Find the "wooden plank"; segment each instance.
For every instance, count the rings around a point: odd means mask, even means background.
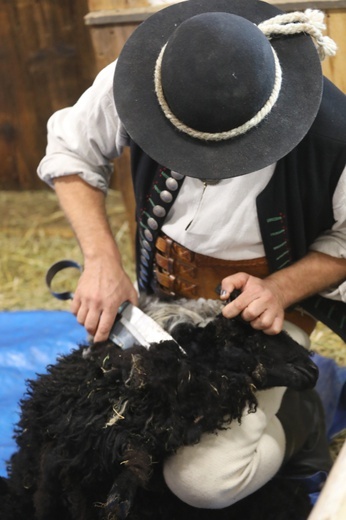
[[[325,59],[322,63],[322,68],[324,75],[330,79],[339,89],[346,93],[346,40],[345,36],[346,32],[346,10],[333,10],[328,12],[328,16],[326,18],[327,30],[327,34],[335,41],[338,46],[338,50],[336,56]]]
[[[99,10],[103,10],[103,9],[107,10],[119,8],[125,8],[129,6],[125,0],[89,0],[88,5],[89,3],[89,9],[90,11]]]
[[[346,1],[344,0],[295,0],[266,0],[267,2],[272,4],[285,11],[302,10],[309,8],[312,9],[318,9],[325,10],[346,8]]]
[[[89,11],[99,10],[103,10],[129,8],[137,7],[141,6],[150,5],[150,0],[89,0],[88,4],[89,4]]]
[[[140,7],[125,9],[119,9],[101,10],[88,13],[84,18],[85,24],[93,26],[94,25],[123,24],[121,23],[135,23],[142,22],[163,7],[161,6],[148,6],[146,7]]]
[[[137,27],[137,24],[121,24],[115,28],[112,25],[91,27],[90,31],[91,39],[93,43],[94,50],[94,54],[96,61],[98,70],[100,70],[116,59],[119,55],[126,41]]]
[[[141,6],[122,8],[119,6],[113,9],[100,8],[87,14],[84,19],[86,25],[103,25],[129,23],[140,23],[156,12],[163,8],[174,4],[160,4],[162,5]],[[309,8],[325,10],[339,9],[346,8],[346,0],[315,0],[313,1],[285,0],[268,1],[285,11],[302,10]]]
[[[55,110],[74,103],[82,92],[90,85],[96,73],[95,61],[89,32],[83,22],[83,16],[89,8],[84,0],[78,2],[43,0],[12,0],[8,2],[1,1],[0,19],[1,60],[0,65],[0,158],[1,162],[0,175],[0,189],[41,189],[45,186],[36,174],[37,165],[45,153],[46,141],[46,124],[49,117]]]

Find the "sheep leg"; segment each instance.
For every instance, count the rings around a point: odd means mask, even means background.
[[[133,482],[133,476],[127,472],[126,474],[122,474],[121,478],[117,479],[113,485],[108,495],[106,504],[105,505],[105,511],[104,518],[113,520],[117,519],[122,520],[126,519],[133,503],[137,488],[137,484]]]
[[[25,493],[19,496],[11,487],[10,482],[8,479],[0,477],[0,516],[1,520],[34,520],[34,512],[30,494],[25,495]]]
[[[122,464],[124,468],[118,478],[116,478],[108,495],[106,504],[104,518],[108,520],[123,520],[127,517],[135,499],[136,493],[138,487],[145,487],[148,482],[151,475],[151,458],[148,453],[140,449],[134,449],[132,446],[125,451]]]

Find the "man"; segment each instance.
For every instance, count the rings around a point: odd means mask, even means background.
[[[84,269],[72,303],[72,311],[96,341],[106,339],[120,304],[127,299],[136,304],[138,295],[124,269],[106,217],[104,199],[111,171],[109,161],[121,153],[123,146],[131,145],[134,190],[137,204],[137,269],[139,290],[170,297],[179,296],[216,298],[216,288],[221,282],[221,298],[227,301],[234,288],[241,294],[222,309],[226,318],[240,315],[255,328],[274,335],[284,328],[298,341],[308,347],[315,318],[323,320],[345,336],[346,266],[346,216],[344,200],[346,187],[345,96],[322,77],[319,56],[335,53],[333,41],[321,35],[321,14],[314,12],[283,15],[277,8],[256,0],[189,0],[164,9],[144,22],[128,40],[117,62],[106,67],[74,107],[58,111],[48,122],[48,148],[39,168],[39,176],[53,186],[78,238],[84,257]],[[307,476],[330,467],[320,407],[316,394],[296,394],[277,388],[258,393],[259,406],[255,415],[245,412],[242,422],[214,435],[206,435],[198,446],[183,448],[165,463],[164,473],[167,484],[181,499],[196,507],[223,508],[255,490],[279,471],[284,462],[294,463],[292,473]]]

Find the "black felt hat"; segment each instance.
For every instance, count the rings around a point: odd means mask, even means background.
[[[322,92],[322,74],[319,56],[312,38],[300,30],[297,34],[278,34],[282,30],[269,28],[279,22],[275,17],[284,13],[272,5],[255,0],[188,0],[163,9],[150,17],[138,27],[126,43],[119,57],[114,76],[114,97],[119,116],[131,138],[150,156],[160,164],[183,174],[198,178],[219,179],[234,177],[264,168],[286,155],[301,141],[311,126],[319,108]],[[294,30],[300,21],[293,21]]]

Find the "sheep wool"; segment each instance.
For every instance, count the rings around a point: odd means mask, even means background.
[[[200,302],[193,309],[190,302],[178,301],[174,310],[155,300],[144,302],[142,308],[149,313],[151,306],[153,316],[158,315],[175,340],[154,344],[148,349],[137,344],[124,351],[109,341],[81,346],[48,367],[48,372],[29,382],[27,392],[21,403],[21,416],[14,433],[18,448],[8,463],[8,478],[0,479],[0,520],[97,520],[140,519],[167,520],[200,519],[294,520],[306,518],[310,509],[307,491],[295,481],[276,477],[248,497],[226,508],[215,510],[192,507],[178,499],[168,488],[163,477],[163,463],[182,446],[198,444],[203,433],[215,434],[235,421],[241,422],[245,408],[250,413],[256,414],[258,391],[278,386],[300,389],[313,388],[317,377],[317,370],[308,352],[285,333],[274,336],[267,336],[238,319],[228,320],[223,317],[214,303]]]

